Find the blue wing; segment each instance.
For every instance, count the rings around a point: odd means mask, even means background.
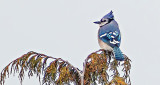
[[[105,28],[101,28],[99,31],[99,38],[104,42],[109,45],[113,48],[116,46],[117,47],[119,47],[121,42],[121,37],[120,30],[117,28],[113,27],[109,27],[108,30],[105,26]]]

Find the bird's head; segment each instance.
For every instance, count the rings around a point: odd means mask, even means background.
[[[114,16],[112,11],[110,12],[106,15],[99,21],[94,22],[95,24],[99,24],[100,27],[105,26],[103,25],[109,24],[113,19],[114,21]]]

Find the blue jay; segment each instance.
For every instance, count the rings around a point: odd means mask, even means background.
[[[124,57],[119,47],[120,47],[121,40],[121,36],[118,24],[117,23],[114,19],[114,16],[112,11],[106,15],[99,21],[94,22],[94,23],[99,24],[100,27],[98,33],[98,42],[101,48],[105,50],[112,51],[114,52],[115,59],[121,61],[125,60],[124,59]]]

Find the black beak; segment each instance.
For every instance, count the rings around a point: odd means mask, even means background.
[[[101,24],[101,21],[95,21],[97,22],[93,22],[96,24]]]

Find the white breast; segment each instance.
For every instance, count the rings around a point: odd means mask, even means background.
[[[98,42],[101,48],[105,50],[112,51],[114,49],[112,47],[102,41],[103,40],[98,39]]]

